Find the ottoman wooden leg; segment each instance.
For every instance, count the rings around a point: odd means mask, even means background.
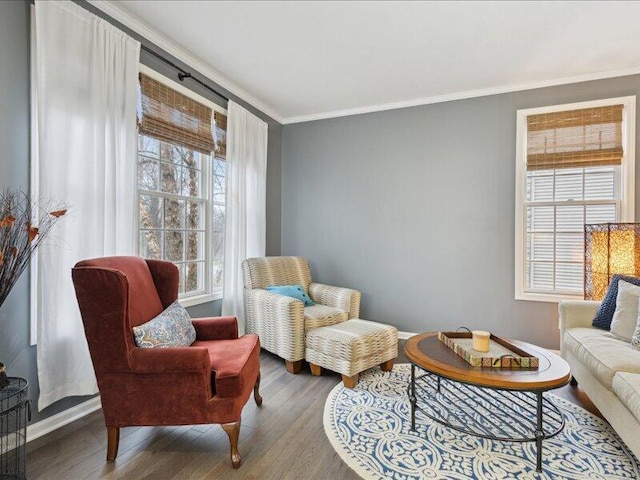
[[[309,363],[311,371],[311,374],[315,376],[321,376],[322,374],[322,367],[318,365],[311,363]]]
[[[345,387],[350,389],[354,388],[357,384],[358,378],[358,374],[357,374],[353,376],[342,375],[342,380]]]
[[[296,374],[300,372],[302,364],[302,360],[295,361],[291,361],[285,360],[286,368],[289,373]]]
[[[393,366],[395,361],[395,357],[394,359],[389,360],[381,364],[380,365],[381,370],[387,372],[392,371]]]

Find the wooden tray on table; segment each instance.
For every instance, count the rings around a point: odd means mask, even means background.
[[[505,340],[492,334],[490,336],[490,348],[488,352],[481,352],[477,351],[472,348],[472,334],[469,332],[438,332],[438,339],[472,366],[486,368],[517,369],[527,369],[534,370],[539,368],[539,359],[527,352]]]

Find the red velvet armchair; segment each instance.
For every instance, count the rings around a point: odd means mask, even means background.
[[[233,468],[239,468],[241,460],[237,447],[243,407],[253,392],[256,404],[261,406],[262,400],[258,392],[260,378],[259,361],[260,345],[257,335],[245,335],[239,338],[236,317],[221,317],[194,319],[193,324],[196,330],[196,340],[190,347],[170,348],[139,348],[135,344],[132,328],[151,320],[177,299],[179,278],[178,268],[170,262],[143,259],[136,257],[107,257],[82,261],[76,264],[71,273],[100,393],[108,438],[107,461],[113,462],[117,455],[120,427],[131,426],[180,425],[219,423],[229,437]]]

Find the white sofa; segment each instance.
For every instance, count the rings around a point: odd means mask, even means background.
[[[575,300],[577,301],[560,301],[559,308],[561,355],[569,364],[574,378],[634,454],[640,457],[640,351],[626,342],[617,339],[607,331],[595,328],[591,324],[600,304],[599,302]]]

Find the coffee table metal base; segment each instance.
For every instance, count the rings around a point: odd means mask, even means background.
[[[536,442],[536,470],[542,473],[542,441],[558,434],[563,430],[565,423],[562,413],[549,399],[544,397],[542,390],[530,391],[517,391],[476,386],[448,379],[426,371],[412,363],[411,381],[408,387],[408,393],[411,406],[411,430],[415,431],[416,412],[418,411],[433,420],[463,433],[494,440],[513,442]]]

